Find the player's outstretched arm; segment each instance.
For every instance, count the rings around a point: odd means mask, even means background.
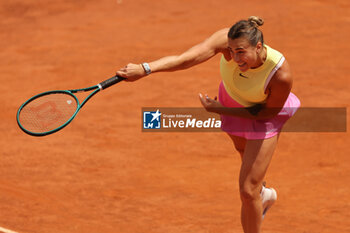
[[[183,53],[179,55],[167,56],[154,61],[150,62],[146,64],[136,64],[130,63],[124,67],[117,71],[117,75],[121,76],[128,79],[125,81],[134,81],[139,79],[147,75],[147,72],[167,72],[181,70],[186,69],[206,61],[217,54],[224,51],[227,47],[227,33],[229,29],[223,29],[216,32],[208,38],[202,42],[194,46]]]

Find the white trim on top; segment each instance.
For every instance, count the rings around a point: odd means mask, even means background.
[[[285,60],[285,58],[283,55],[280,60],[270,73],[266,80],[264,87],[264,91],[266,91],[266,89],[269,83],[273,76],[280,67],[281,67]]]

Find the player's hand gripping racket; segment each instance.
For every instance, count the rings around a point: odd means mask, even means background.
[[[43,136],[57,132],[69,124],[75,117],[79,111],[91,97],[101,90],[105,89],[125,79],[125,78],[119,76],[115,76],[111,78],[91,87],[81,89],[49,91],[34,96],[21,105],[17,113],[17,122],[20,128],[26,133],[33,136]],[[86,92],[88,91],[93,91],[80,103],[78,99],[73,93]]]

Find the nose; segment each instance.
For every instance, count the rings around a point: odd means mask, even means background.
[[[240,58],[237,53],[232,53],[231,55],[233,59],[236,63],[239,63],[240,62]]]

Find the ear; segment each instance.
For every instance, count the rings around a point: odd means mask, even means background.
[[[256,46],[257,55],[258,53],[259,55],[263,47],[262,43],[259,41]]]

